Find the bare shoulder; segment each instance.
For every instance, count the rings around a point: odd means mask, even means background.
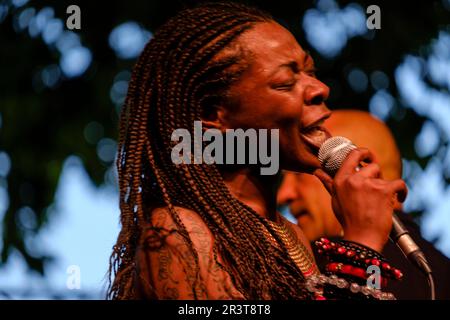
[[[143,229],[142,240],[146,241],[154,235],[155,229],[158,230],[160,235],[164,236],[167,245],[177,245],[186,242],[183,240],[180,223],[184,226],[184,227],[196,249],[200,251],[206,251],[213,243],[214,239],[213,235],[204,221],[199,214],[192,210],[182,207],[174,207],[176,213],[176,217],[171,213],[167,207],[159,207],[152,210],[150,214],[150,223]],[[174,220],[178,218],[178,223]]]
[[[243,297],[235,288],[228,273],[220,268],[214,258],[214,236],[200,215],[194,211],[180,207],[175,207],[176,215],[167,208],[155,208],[150,214],[150,222],[144,227],[141,237],[141,242],[137,254],[140,282],[145,297],[156,296],[160,298],[193,299],[242,299]],[[186,234],[180,231],[180,223],[185,227],[190,243],[187,243]],[[223,264],[219,253],[216,258]]]
[[[136,284],[139,292],[146,298],[157,297],[161,299],[191,299],[195,298],[204,299],[209,296],[205,288],[205,278],[202,273],[198,278],[196,265],[200,268],[200,274],[209,268],[209,249],[212,244],[212,237],[206,225],[198,214],[188,209],[177,207],[175,214],[165,207],[155,208],[150,213],[149,222],[144,225],[140,236],[139,245],[136,252],[136,257],[139,280]],[[197,265],[194,252],[198,253],[199,260]],[[198,284],[194,283],[196,278],[200,279]],[[183,225],[187,234],[181,230]]]
[[[174,208],[179,219],[179,222],[181,222],[189,233],[200,233],[202,234],[210,232],[208,227],[199,214],[192,210],[182,207],[174,207]],[[154,227],[164,228],[169,229],[178,229],[178,225],[175,221],[171,213],[167,207],[159,207],[152,210],[150,214],[150,224]]]

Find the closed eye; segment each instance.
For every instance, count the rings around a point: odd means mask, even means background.
[[[289,82],[291,83],[287,83],[278,85],[274,85],[273,88],[275,88],[277,90],[288,91],[290,90],[295,86],[296,82]]]
[[[316,76],[317,69],[314,67],[310,68],[306,69],[308,70],[303,71],[310,76],[315,78]]]

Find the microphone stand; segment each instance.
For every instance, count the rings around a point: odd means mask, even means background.
[[[405,227],[396,214],[393,214],[393,224],[390,236],[391,241],[393,241],[399,248],[406,258],[422,272],[427,276],[428,283],[430,288],[430,294],[431,300],[435,300],[435,286],[434,279],[431,268],[424,254],[411,237],[407,228]]]

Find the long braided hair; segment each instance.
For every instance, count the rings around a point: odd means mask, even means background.
[[[188,129],[192,134],[194,121],[198,120],[218,103],[226,102],[228,89],[239,77],[248,65],[250,57],[242,50],[233,50],[219,57],[219,53],[234,46],[233,40],[257,23],[273,21],[271,16],[255,8],[231,2],[224,3],[212,2],[184,10],[164,24],[145,47],[134,68],[123,110],[121,114],[117,164],[120,191],[121,229],[110,260],[108,297],[112,299],[134,299],[134,284],[136,279],[135,252],[144,225],[149,219],[152,207],[161,206],[166,207],[191,251],[197,272],[199,267],[198,255],[174,206],[181,206],[195,211],[204,221],[215,237],[214,249],[216,262],[218,253],[227,260],[226,266],[219,264],[230,276],[237,289],[248,299],[272,299],[304,299],[310,296],[304,288],[304,277],[288,254],[283,242],[273,230],[267,220],[230,194],[216,165],[199,164],[195,165],[174,165],[170,157],[172,144],[170,140],[172,132],[178,128]],[[269,231],[280,245],[275,247],[264,234],[264,230]]]

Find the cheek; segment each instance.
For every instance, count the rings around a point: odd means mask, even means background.
[[[274,94],[276,103],[272,104],[275,106],[273,110],[274,111],[272,116],[279,121],[282,126],[288,127],[291,125],[295,125],[295,129],[299,129],[300,127],[303,111],[303,107],[301,101],[292,94],[284,93],[279,94]]]
[[[243,92],[239,101],[239,105],[233,112],[231,116],[235,122],[239,122],[254,123],[248,127],[263,128],[278,128],[285,131],[297,130],[299,128],[302,112],[302,105],[299,101],[299,99],[295,97],[295,93],[289,93],[280,91],[276,91],[270,88],[261,88],[250,91]]]

